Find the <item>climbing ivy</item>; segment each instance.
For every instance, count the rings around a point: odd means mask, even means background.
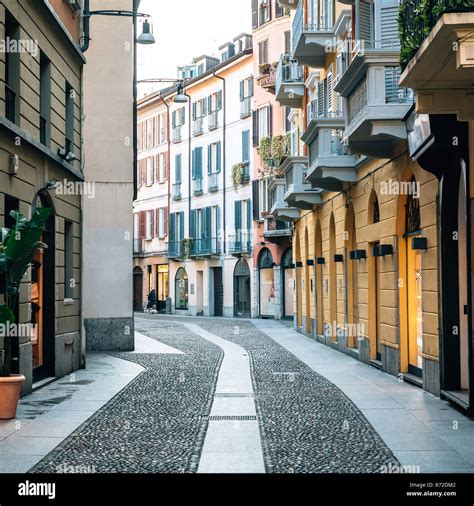
[[[245,168],[245,164],[241,162],[233,165],[231,171],[231,178],[234,190],[237,192],[240,184],[242,180],[243,169]]]

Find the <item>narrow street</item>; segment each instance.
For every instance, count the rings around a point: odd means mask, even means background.
[[[17,417],[25,422],[8,432],[9,422],[0,422],[0,472],[12,472],[12,468],[35,473],[80,472],[174,473],[312,473],[382,473],[407,465],[409,472],[474,472],[474,423],[434,396],[294,332],[289,323],[276,321],[178,317],[136,314],[137,351],[133,353],[90,354],[88,369],[77,373],[70,381],[60,380],[22,399]],[[21,456],[21,466],[11,462]]]

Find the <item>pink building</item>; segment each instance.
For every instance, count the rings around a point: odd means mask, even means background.
[[[271,213],[277,190],[283,191],[277,187],[285,182],[278,175],[282,155],[288,148],[288,134],[290,127],[288,118],[290,108],[280,106],[275,97],[276,75],[276,67],[283,55],[290,52],[290,41],[291,27],[289,10],[280,6],[277,0],[252,0],[252,14],[254,49],[253,143],[254,159],[252,178],[253,182],[254,264],[256,282],[253,295],[255,312],[252,316],[280,318],[293,316],[293,271],[291,261],[291,245],[292,223],[275,219]]]

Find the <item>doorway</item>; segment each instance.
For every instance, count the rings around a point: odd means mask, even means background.
[[[134,311],[143,311],[143,276],[142,269],[138,266],[133,269],[133,307]]]
[[[240,259],[237,263],[234,270],[234,316],[239,317],[251,317],[250,298],[250,271],[246,260]]]
[[[33,210],[40,207],[52,208],[52,212],[46,223],[44,231],[40,239],[47,247],[42,251],[37,251],[32,263],[31,284],[31,323],[35,325],[32,334],[32,348],[33,382],[55,375],[55,294],[56,290],[55,261],[55,220],[54,207],[48,195],[38,196],[33,205]]]
[[[169,266],[165,264],[163,265],[157,265],[157,269],[156,273],[157,279],[156,278],[157,296],[158,301],[157,306],[157,310],[162,313],[166,312],[166,302],[169,296]]]
[[[196,271],[196,313],[199,317],[203,315],[203,285],[204,287],[203,278],[203,271]]]
[[[260,310],[260,317],[275,317],[275,294],[273,260],[272,254],[268,248],[263,248],[260,252],[258,259],[259,278]]]
[[[292,262],[292,251],[291,247],[286,250],[282,256],[281,267],[282,265],[283,284],[284,288],[283,291],[284,303],[283,305],[284,309],[283,316],[287,318],[292,318],[294,313],[294,297],[295,285],[294,270]]]
[[[213,277],[214,281],[213,285],[214,291],[214,316],[223,317],[223,301],[224,297],[223,282],[223,278],[222,267],[213,267]]]

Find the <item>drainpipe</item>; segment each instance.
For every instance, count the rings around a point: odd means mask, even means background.
[[[191,128],[192,114],[192,109],[191,96],[185,92],[183,93],[188,99],[188,172],[188,234],[189,239],[191,235],[191,221],[190,223],[191,215],[191,201],[192,189],[191,185],[192,177],[191,179],[192,167],[192,132]]]
[[[80,50],[84,53],[89,49],[90,37],[90,0],[84,0],[83,26],[83,41],[80,46]]]
[[[223,85],[223,149],[222,155],[223,169],[223,253],[226,254],[226,79],[221,76],[217,75],[216,72],[213,72],[213,76],[218,79],[222,81]]]

